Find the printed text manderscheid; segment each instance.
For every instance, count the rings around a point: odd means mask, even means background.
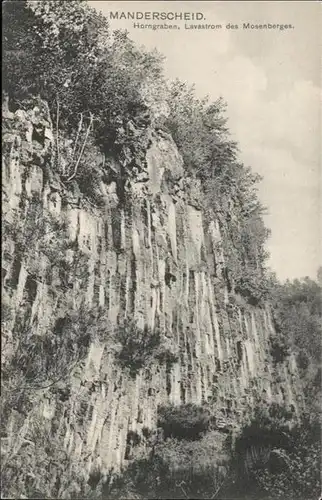
[[[107,14],[110,19],[121,20],[158,20],[177,21],[181,20],[186,21],[202,20],[206,18],[203,13],[199,12],[195,13],[187,12],[154,12],[150,11],[144,12],[131,12],[115,11],[111,11]]]

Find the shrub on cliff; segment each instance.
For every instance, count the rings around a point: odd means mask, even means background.
[[[24,215],[17,209],[9,210],[6,214],[3,224],[3,236],[7,239],[12,240],[14,244],[16,257],[21,261],[26,260],[29,255],[34,254],[39,249],[50,254],[51,250],[55,254],[59,246],[64,248],[66,236],[66,224],[64,220],[56,217],[43,207],[42,203],[38,198],[34,197],[24,205]]]
[[[121,366],[130,371],[130,375],[133,376],[142,368],[149,364],[157,348],[159,347],[161,339],[161,335],[159,330],[151,330],[146,324],[142,330],[134,320],[126,319],[117,329],[115,333],[115,339],[120,345],[120,349],[117,355],[117,359]]]
[[[136,321],[127,318],[119,325],[114,334],[115,341],[120,345],[116,355],[117,360],[124,369],[128,369],[131,376],[134,377],[141,368],[147,368],[155,361],[161,364],[165,364],[169,367],[178,360],[178,353],[176,345],[164,336],[158,328],[152,329],[146,325],[142,328],[139,327]]]
[[[268,291],[266,279],[263,270],[249,265],[242,268],[239,262],[231,271],[234,281],[234,289],[235,293],[243,297],[248,304],[255,306],[262,305],[268,299]]]
[[[270,339],[270,351],[274,364],[283,363],[285,360],[290,354],[290,345],[288,345],[287,340],[288,339],[278,336],[271,336]]]
[[[29,393],[34,390],[50,387],[62,380],[67,380],[76,366],[86,357],[91,342],[98,340],[105,341],[110,338],[109,324],[104,311],[82,307],[77,310],[67,313],[56,319],[55,324],[44,335],[38,335],[33,331],[33,327],[20,311],[16,315],[14,328],[15,336],[14,340],[15,344],[11,354],[3,363],[2,380],[4,393],[8,396],[12,404],[12,398],[19,399],[22,393]]]
[[[158,419],[157,426],[163,429],[164,435],[165,438],[170,437],[181,439],[187,439],[192,440],[199,439],[202,434],[208,430],[210,422],[210,416],[209,411],[205,408],[191,403],[178,406],[173,405],[163,406],[158,407]]]
[[[88,254],[78,248],[77,243],[71,242],[66,231],[66,222],[63,217],[54,215],[44,208],[38,198],[35,197],[26,201],[24,208],[24,216],[16,209],[8,211],[3,226],[5,238],[14,244],[14,250],[13,255],[6,255],[13,262],[10,280],[6,282],[6,286],[17,287],[22,264],[28,276],[25,288],[27,295],[26,299],[30,308],[33,304],[39,284],[43,283],[50,284],[54,293],[65,298],[64,294],[72,289],[75,280],[86,281],[87,277]]]

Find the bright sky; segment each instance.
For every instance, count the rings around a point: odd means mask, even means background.
[[[195,84],[199,96],[208,94],[214,99],[222,95],[228,104],[229,127],[235,139],[239,142],[242,160],[264,177],[259,193],[263,203],[269,208],[265,223],[273,232],[268,244],[271,255],[270,264],[281,280],[308,275],[315,278],[318,266],[322,264],[321,227],[322,222],[321,187],[322,181],[320,165],[321,149],[321,38],[322,28],[321,5],[315,1],[293,2],[259,2],[145,1],[91,1],[90,4],[106,14],[110,11],[203,12],[207,24],[223,24],[223,30],[185,30],[184,21],[178,23],[181,29],[169,31],[133,29],[133,20],[112,20],[111,29],[125,28],[129,31],[133,40],[150,48],[155,47],[166,56],[165,65],[166,76],[171,79],[178,78]],[[243,21],[255,24],[292,24],[295,28],[282,31],[242,30]],[[239,30],[229,30],[224,27],[229,23],[240,25]],[[139,21],[147,24],[153,21]]]

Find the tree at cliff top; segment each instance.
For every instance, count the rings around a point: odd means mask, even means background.
[[[37,94],[48,101],[52,114],[59,122],[60,127],[71,132],[77,130],[80,115],[87,117],[92,114],[94,118],[93,134],[98,144],[107,152],[112,152],[129,139],[127,124],[131,120],[141,126],[150,123],[151,118],[146,97],[148,86],[153,98],[157,103],[163,94],[162,87],[162,68],[160,56],[155,52],[148,52],[135,46],[124,32],[110,32],[107,19],[82,1],[46,1],[37,1],[3,2],[4,27],[3,74],[3,87],[17,106],[26,98]]]

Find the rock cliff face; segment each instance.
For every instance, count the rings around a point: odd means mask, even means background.
[[[70,249],[66,251],[66,258],[71,255],[75,244],[85,258],[81,273],[72,275],[67,294],[72,308],[84,299],[90,309],[99,306],[106,312],[106,330],[113,330],[125,317],[135,319],[140,327],[158,327],[177,358],[176,362],[169,364],[155,361],[132,376],[117,363],[113,349],[108,341],[98,340],[90,344],[86,360],[70,374],[70,392],[66,398],[48,388],[38,390],[36,411],[41,418],[55,424],[55,431],[63,436],[65,449],[86,464],[87,472],[95,464],[103,471],[124,465],[131,456],[128,435],[133,430],[143,438],[144,430],[155,428],[157,407],[159,403],[215,402],[217,428],[228,425],[237,426],[243,416],[251,414],[255,398],[262,397],[268,401],[284,401],[298,412],[302,403],[295,391],[299,386],[296,364],[292,357],[274,366],[270,352],[269,339],[274,333],[269,307],[262,308],[244,305],[234,293],[226,279],[225,262],[222,246],[223,222],[209,220],[201,210],[201,187],[184,174],[182,159],[172,138],[163,132],[152,132],[144,166],[127,181],[121,201],[117,180],[101,186],[104,201],[100,209],[92,206],[61,183],[49,168],[54,141],[50,116],[38,108],[5,113],[6,131],[4,135],[5,148],[3,174],[4,196],[4,218],[23,229],[27,226],[30,209],[36,202],[39,216],[44,222],[49,213],[52,221],[65,222]],[[41,336],[62,317],[62,306],[55,290],[61,287],[59,272],[48,259],[40,240],[18,255],[14,238],[7,237],[3,243],[3,299],[11,304],[11,313],[6,324],[3,339],[4,359],[9,359],[15,349],[15,318],[23,313],[34,334]],[[20,440],[28,435],[30,416],[26,415],[20,431]],[[35,278],[35,269],[52,270],[50,279]],[[16,432],[17,411],[13,409],[10,417],[12,433]],[[51,235],[43,237],[48,247],[52,245]],[[6,439],[10,442],[14,437],[9,433]]]

